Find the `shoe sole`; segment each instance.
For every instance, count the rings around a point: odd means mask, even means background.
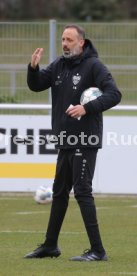
[[[59,252],[55,255],[47,255],[43,256],[31,255],[27,255],[23,257],[26,259],[37,259],[40,258],[38,259],[45,258],[56,258],[60,256],[62,254]]]
[[[70,259],[68,260],[73,261],[86,262],[100,262],[104,261],[105,262],[109,260],[105,259],[107,260],[101,260],[89,259],[90,260],[82,259]]]
[[[106,255],[104,258],[100,259],[94,259],[96,258],[90,259],[91,258],[88,259],[84,258],[86,259],[82,258],[76,258],[74,257],[73,259],[73,257],[68,260],[73,261],[85,262],[83,261],[87,262],[91,262],[89,261],[93,262],[96,261],[97,262],[104,261],[108,261],[108,257]]]

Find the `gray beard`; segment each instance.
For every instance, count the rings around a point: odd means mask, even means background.
[[[71,57],[75,56],[75,55],[71,53],[67,54],[66,55],[63,51],[63,56],[67,59],[71,58]]]

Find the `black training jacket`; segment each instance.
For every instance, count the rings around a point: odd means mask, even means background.
[[[121,98],[121,94],[116,85],[108,69],[102,63],[99,59],[97,52],[90,40],[86,39],[83,53],[79,56],[67,59],[62,56],[57,58],[57,59],[44,69],[40,69],[38,65],[35,70],[29,64],[28,68],[27,81],[29,88],[33,91],[38,92],[43,91],[51,87],[52,99],[52,129],[55,136],[56,147],[61,148],[70,148],[91,147],[102,148],[102,133],[103,129],[102,112],[114,106],[120,102]],[[86,111],[86,115],[82,116],[80,120],[72,118],[65,113],[66,109],[71,105],[69,104],[75,105],[80,104],[80,97],[83,91],[90,87],[98,87],[103,93],[100,97],[84,105]]]

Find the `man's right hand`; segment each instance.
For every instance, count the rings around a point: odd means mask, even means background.
[[[34,70],[36,67],[39,63],[41,59],[43,51],[43,48],[37,48],[32,55],[31,60],[31,66]]]

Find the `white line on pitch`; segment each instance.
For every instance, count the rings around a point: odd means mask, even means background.
[[[1,231],[0,232],[1,233],[45,233],[42,231],[35,231],[21,230],[14,231],[10,230],[3,230]]]
[[[36,231],[22,230],[13,231],[11,230],[1,230],[0,233],[35,233],[33,234],[38,233],[45,233],[45,231]],[[71,231],[63,232],[65,231],[61,232],[61,234],[66,235],[74,235],[85,234],[85,232],[83,231],[79,232],[81,231],[75,232]]]
[[[137,275],[137,272],[111,272],[111,274],[120,275],[127,275],[132,276],[133,275]]]
[[[15,212],[15,214],[19,215],[23,215],[36,214],[42,213],[46,214],[44,213],[49,213],[49,211],[23,211],[21,212]]]
[[[42,213],[40,214],[45,213],[43,214],[48,213],[49,213],[49,209],[48,211],[44,210],[45,211],[27,211],[15,212],[15,214],[20,215],[26,215],[37,214]],[[108,209],[110,207],[97,207],[96,209],[100,210],[104,209]],[[76,209],[79,211],[79,208]]]
[[[19,200],[19,197],[14,198],[16,197],[0,197],[0,200]]]

